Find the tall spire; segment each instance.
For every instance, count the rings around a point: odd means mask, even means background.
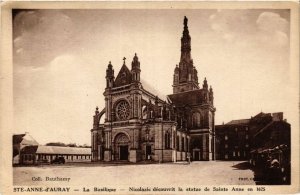
[[[189,34],[188,25],[188,20],[186,16],[184,18],[184,26],[183,35],[181,39],[181,61],[183,60],[187,62],[189,62],[191,59],[191,53],[190,55],[191,49],[191,38]]]
[[[173,88],[173,93],[177,93],[187,91],[198,89],[199,89],[198,80],[198,73],[193,63],[193,61],[191,57],[191,38],[189,34],[188,25],[188,20],[186,16],[185,15],[183,23],[184,27],[182,36],[181,41],[181,55],[178,69],[177,66],[174,71]]]

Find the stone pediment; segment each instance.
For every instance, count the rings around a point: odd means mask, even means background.
[[[124,63],[116,78],[115,83],[115,87],[117,87],[129,84],[131,83],[131,73],[127,66]]]

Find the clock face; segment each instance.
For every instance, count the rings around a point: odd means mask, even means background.
[[[119,120],[125,120],[129,118],[130,112],[130,107],[128,102],[124,100],[120,101],[122,102],[119,102],[116,108],[116,113]]]

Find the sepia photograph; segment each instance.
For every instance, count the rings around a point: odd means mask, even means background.
[[[299,188],[299,105],[299,64],[295,64],[295,41],[299,35],[295,35],[295,10],[285,4],[258,7],[216,6],[197,6],[191,9],[184,4],[152,4],[151,9],[146,2],[135,5],[122,2],[110,7],[89,5],[87,9],[79,4],[70,9],[66,6],[57,7],[13,6],[9,11],[11,19],[11,35],[12,127],[5,133],[10,137],[4,150],[12,157],[7,161],[11,171],[11,193],[42,193],[140,194],[238,193],[270,193],[274,188],[281,193],[295,193]]]

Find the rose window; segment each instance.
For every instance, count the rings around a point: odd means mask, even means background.
[[[128,119],[130,114],[129,109],[129,105],[127,101],[122,101],[117,105],[116,109],[117,117],[121,120],[123,120]]]

